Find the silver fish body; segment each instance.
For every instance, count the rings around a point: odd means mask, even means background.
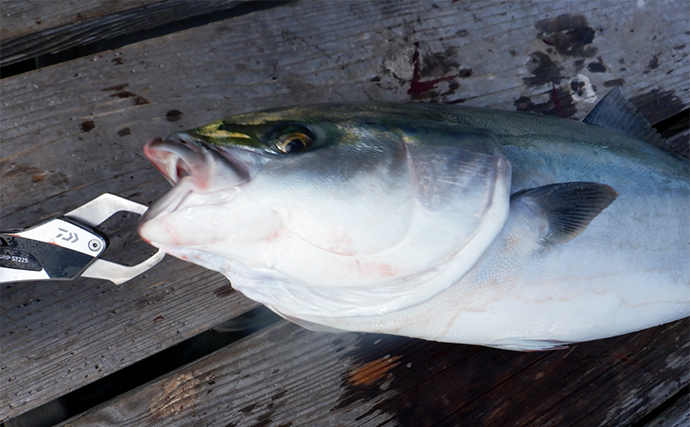
[[[690,316],[690,184],[688,162],[627,134],[588,123],[528,114],[466,107],[413,104],[344,104],[292,108],[240,115],[146,144],[145,153],[176,187],[148,211],[139,228],[143,238],[171,254],[226,274],[235,288],[287,318],[312,329],[375,332],[517,350],[540,350],[622,334]]]

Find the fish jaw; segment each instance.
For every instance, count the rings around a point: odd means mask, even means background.
[[[158,138],[149,141],[144,148],[145,155],[173,186],[172,190],[154,204],[142,217],[138,230],[142,238],[154,246],[164,249],[168,253],[181,259],[196,258],[189,255],[198,252],[194,248],[200,246],[200,242],[214,240],[213,230],[209,227],[217,226],[198,213],[208,208],[227,206],[240,194],[243,185],[263,167],[263,161],[257,155],[240,150],[212,147],[192,134],[184,132],[171,135],[165,140]],[[201,232],[193,234],[182,228],[186,224],[200,227]]]
[[[194,180],[199,189],[208,189],[212,191],[219,187],[235,186],[247,181],[250,177],[250,172],[246,164],[235,158],[228,150],[224,150],[222,154],[188,133],[178,133],[170,136],[164,140],[156,138],[148,142],[144,148],[144,154],[165,177],[172,185],[176,185],[182,178],[189,177]]]

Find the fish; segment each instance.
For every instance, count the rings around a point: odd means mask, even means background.
[[[690,173],[688,161],[663,149],[663,140],[617,88],[605,95],[583,121],[519,112],[454,105],[373,102],[308,105],[244,113],[146,143],[143,153],[174,186],[142,216],[138,231],[144,240],[173,256],[224,274],[238,291],[296,323],[314,331],[378,333],[520,351],[564,349],[570,344],[621,335],[690,316]]]

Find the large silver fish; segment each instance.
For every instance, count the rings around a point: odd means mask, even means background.
[[[144,153],[175,187],[144,216],[139,231],[144,239],[174,256],[226,274],[235,288],[289,319],[312,329],[375,332],[517,350],[547,350],[571,343],[618,335],[690,316],[690,187],[688,162],[650,144],[661,140],[617,90],[603,99],[583,123],[551,117],[478,108],[421,104],[348,104],[299,107],[244,114],[147,143]]]

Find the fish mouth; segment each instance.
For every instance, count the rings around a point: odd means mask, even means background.
[[[228,150],[221,150],[187,133],[176,133],[164,139],[156,138],[151,140],[144,146],[144,154],[165,177],[172,185],[176,185],[184,178],[193,179],[199,188],[211,189],[214,185],[222,187],[226,187],[238,185],[249,180],[250,176],[247,166]]]
[[[175,188],[155,203],[141,218],[140,226],[156,218],[175,211],[182,206],[186,207],[200,205],[227,203],[239,193],[241,185],[247,183],[258,170],[256,161],[252,162],[250,158],[243,159],[252,153],[242,153],[240,148],[234,150],[223,147],[216,147],[189,133],[183,132],[170,135],[164,140],[160,138],[153,139],[144,146],[144,154]]]

